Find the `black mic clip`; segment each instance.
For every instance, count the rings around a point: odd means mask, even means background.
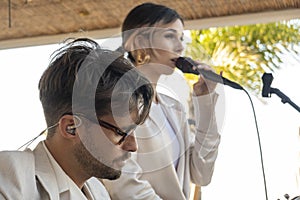
[[[271,97],[271,94],[275,94],[279,97],[281,98],[281,102],[285,104],[286,103],[288,103],[293,107],[299,112],[300,112],[300,107],[295,104],[295,103],[291,101],[289,97],[288,97],[278,89],[277,88],[273,88],[272,89],[271,84],[273,80],[273,77],[271,73],[264,73],[262,77],[263,82],[262,95],[264,97]]]
[[[262,77],[263,85],[262,92],[262,96],[265,97],[271,97],[271,84],[273,80],[273,77],[271,73],[264,73]]]

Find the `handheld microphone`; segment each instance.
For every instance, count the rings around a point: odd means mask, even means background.
[[[195,61],[188,57],[179,57],[176,61],[175,63],[176,67],[182,71],[184,73],[190,73],[198,75],[200,74],[204,76],[204,78],[208,79],[208,80],[226,85],[227,85],[233,88],[243,90],[243,89],[240,85],[221,76],[211,71],[206,70],[195,67],[200,64],[195,62]]]

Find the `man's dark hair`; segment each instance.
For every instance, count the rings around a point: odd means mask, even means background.
[[[43,74],[39,82],[40,99],[43,107],[48,128],[58,122],[61,116],[67,113],[83,112],[86,114],[93,114],[99,117],[110,114],[118,114],[136,112],[137,114],[136,124],[142,124],[148,115],[153,96],[153,89],[150,83],[130,62],[117,52],[103,49],[93,40],[86,38],[81,38],[73,41],[56,51],[48,67]]]

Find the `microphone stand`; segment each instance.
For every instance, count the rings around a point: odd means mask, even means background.
[[[272,88],[271,86],[270,90],[270,94],[275,94],[281,98],[281,102],[284,104],[287,103],[291,105],[293,107],[299,112],[300,112],[300,107],[296,105],[293,101],[291,101],[289,97],[288,97],[282,92],[278,89],[276,88]]]
[[[295,104],[295,103],[291,101],[289,97],[288,97],[282,92],[279,89],[270,87],[273,80],[273,77],[271,73],[264,73],[262,77],[263,85],[262,92],[262,96],[265,97],[271,97],[271,94],[275,94],[281,98],[281,102],[285,104],[286,103],[288,103],[293,107],[299,112],[300,112],[300,107]]]

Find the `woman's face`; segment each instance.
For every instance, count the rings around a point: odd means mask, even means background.
[[[170,67],[173,69],[175,68],[175,62],[177,58],[181,55],[184,49],[183,44],[183,34],[184,28],[182,23],[178,18],[177,20],[168,24],[157,26],[158,29],[154,31],[151,38],[150,39],[150,47],[152,48],[150,52],[150,62],[153,63],[158,63],[162,65]]]

